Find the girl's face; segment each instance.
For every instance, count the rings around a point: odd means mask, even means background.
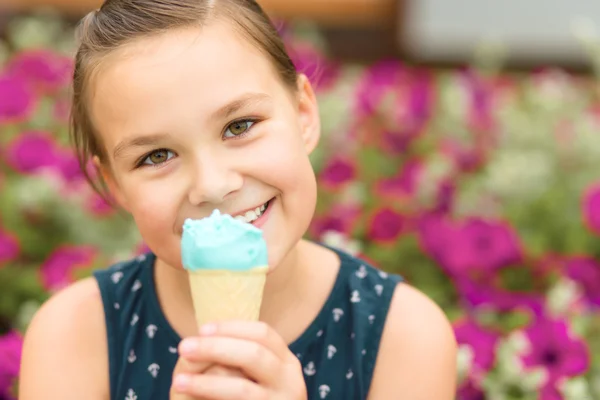
[[[121,206],[131,213],[146,243],[161,260],[174,267],[181,267],[180,242],[184,219],[206,217],[215,209],[254,220],[257,208],[261,216],[252,223],[262,229],[269,249],[269,265],[275,268],[304,234],[313,215],[316,201],[316,181],[308,156],[317,144],[320,132],[318,110],[313,92],[305,77],[299,77],[298,93],[292,93],[279,79],[269,59],[228,25],[224,23],[214,23],[199,30],[182,30],[147,39],[128,46],[103,64],[92,81],[93,89],[90,98],[92,120],[107,154],[106,161],[99,166],[111,192]]]

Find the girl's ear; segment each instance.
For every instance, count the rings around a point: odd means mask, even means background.
[[[120,207],[129,212],[127,202],[124,197],[121,190],[119,185],[114,176],[109,166],[108,166],[100,160],[98,156],[93,156],[93,163],[103,180],[111,196],[117,203]]]
[[[300,74],[297,79],[298,107],[302,137],[307,153],[310,154],[316,147],[319,141],[321,132],[320,118],[318,104],[316,97],[309,79],[304,74]]]

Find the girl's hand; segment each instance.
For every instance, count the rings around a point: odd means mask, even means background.
[[[184,369],[174,372],[173,391],[190,397],[211,400],[264,399],[307,400],[306,388],[299,360],[289,350],[283,339],[266,324],[259,322],[236,321],[204,325],[200,331],[200,336],[183,340],[178,348]],[[226,375],[217,375],[203,373],[207,367],[214,364],[226,367]],[[244,376],[231,376],[236,369],[240,370]]]
[[[190,363],[185,359],[180,357],[178,360],[173,373],[173,378],[180,374],[200,374],[221,376],[244,377],[246,376],[238,369],[231,369],[218,365],[206,363]],[[171,386],[169,400],[207,400],[203,398],[193,397],[193,398],[183,393],[180,393],[175,390],[174,386]]]

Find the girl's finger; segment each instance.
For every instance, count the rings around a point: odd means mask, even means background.
[[[268,349],[282,361],[288,361],[291,355],[288,346],[278,333],[273,330],[268,324],[262,322],[250,321],[224,321],[224,322],[205,324],[200,329],[200,336],[223,336],[251,341],[259,343]]]
[[[181,347],[187,350],[180,356],[185,358],[187,362],[192,364],[196,363],[202,365],[208,363],[221,365],[230,368],[238,368],[249,378],[267,386],[273,385],[273,380],[280,375],[282,362],[268,348],[257,342],[247,340],[228,337],[202,337],[185,339],[190,342]]]
[[[250,380],[236,377],[209,375],[194,375],[180,374],[175,377],[173,385],[176,391],[190,396],[210,400],[234,400],[245,399],[249,400],[266,398],[265,389]]]

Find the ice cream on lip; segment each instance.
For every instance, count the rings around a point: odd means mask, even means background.
[[[221,214],[218,210],[214,210],[210,216],[199,220],[185,219],[183,226],[183,232],[181,246],[182,264],[187,271],[210,270],[247,271],[254,268],[266,266],[268,262],[267,247],[261,230],[251,224],[237,220],[228,214]]]

